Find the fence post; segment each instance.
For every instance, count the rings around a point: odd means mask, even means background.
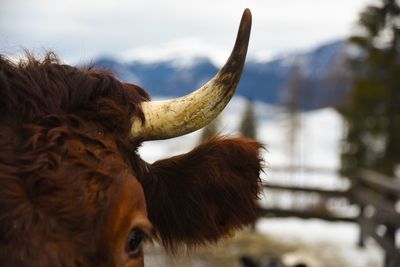
[[[365,206],[357,199],[357,191],[359,186],[362,186],[361,182],[360,184],[360,179],[358,175],[354,175],[352,179],[351,178],[350,198],[352,202],[357,204],[359,207],[359,213],[357,219],[357,223],[359,227],[359,238],[357,243],[358,247],[363,248],[365,247],[365,238],[367,234],[368,234],[366,229],[363,228],[365,228],[364,217]]]
[[[385,237],[390,244],[395,248],[396,248],[396,232],[397,228],[395,226],[388,224],[386,224],[386,230]],[[385,255],[385,267],[397,267],[396,265],[400,263],[398,261],[396,264],[396,260],[391,253],[394,253],[392,252],[386,252]],[[395,194],[389,193],[387,194],[386,195],[386,199],[390,201],[390,203],[393,203],[393,207],[396,202],[398,198]]]
[[[386,240],[390,242],[393,247],[397,246],[396,245],[395,242],[396,228],[389,225],[386,225],[386,231],[385,236]],[[387,251],[385,254],[385,265],[383,266],[388,267],[398,267],[394,265],[397,263],[395,262],[397,261],[393,258],[392,257],[391,251]]]
[[[364,248],[365,246],[365,231],[363,222],[364,212],[364,206],[360,204],[359,209],[360,207],[360,213],[357,219],[357,221],[359,228],[359,237],[357,245],[361,248]]]

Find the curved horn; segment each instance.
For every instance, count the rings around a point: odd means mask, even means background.
[[[226,106],[233,95],[239,82],[243,69],[249,41],[251,26],[251,13],[249,9],[245,9],[241,21],[235,44],[230,56],[225,64],[222,68],[213,78],[200,88],[193,92],[185,96],[175,99],[163,101],[150,101],[141,103],[142,108],[145,118],[144,123],[136,117],[132,123],[131,133],[133,137],[143,140],[158,140],[171,138],[183,135],[197,130],[205,126],[214,120]]]

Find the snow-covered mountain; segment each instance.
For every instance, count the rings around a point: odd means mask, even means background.
[[[307,52],[286,54],[267,62],[262,62],[248,59],[237,94],[253,100],[257,100],[272,104],[279,104],[284,102],[287,95],[288,83],[292,78],[294,68],[298,71],[303,83],[299,86],[300,106],[304,109],[314,109],[328,106],[339,103],[347,89],[344,84],[336,83],[330,84],[331,74],[338,66],[342,67],[346,45],[344,41],[336,41],[318,47]],[[211,78],[219,70],[209,58],[201,57],[188,59],[182,58],[149,62],[140,61],[124,62],[108,57],[101,57],[94,62],[94,66],[113,70],[121,80],[138,84],[144,88],[152,95],[174,97],[183,95],[198,87]]]

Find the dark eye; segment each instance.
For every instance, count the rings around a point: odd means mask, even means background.
[[[145,235],[143,231],[139,230],[133,230],[129,235],[127,240],[126,249],[127,252],[130,256],[135,257],[139,256],[141,254],[142,250],[141,251],[143,240],[144,242],[145,236]]]

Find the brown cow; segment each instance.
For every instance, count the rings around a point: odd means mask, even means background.
[[[261,170],[260,144],[249,139],[218,137],[211,139],[187,153],[148,164],[140,158],[137,151],[142,141],[175,137],[199,129],[213,120],[229,101],[239,81],[246,54],[251,22],[251,11],[245,10],[235,46],[226,64],[216,76],[205,85],[190,95],[178,99],[162,102],[150,101],[148,94],[138,86],[119,82],[112,74],[90,68],[84,70],[62,64],[51,52],[41,62],[31,56],[17,64],[0,56],[0,266],[143,266],[142,242],[153,237],[161,242],[167,250],[172,251],[181,246],[191,247],[214,242],[253,221],[257,212],[256,202],[260,187],[259,174]]]

